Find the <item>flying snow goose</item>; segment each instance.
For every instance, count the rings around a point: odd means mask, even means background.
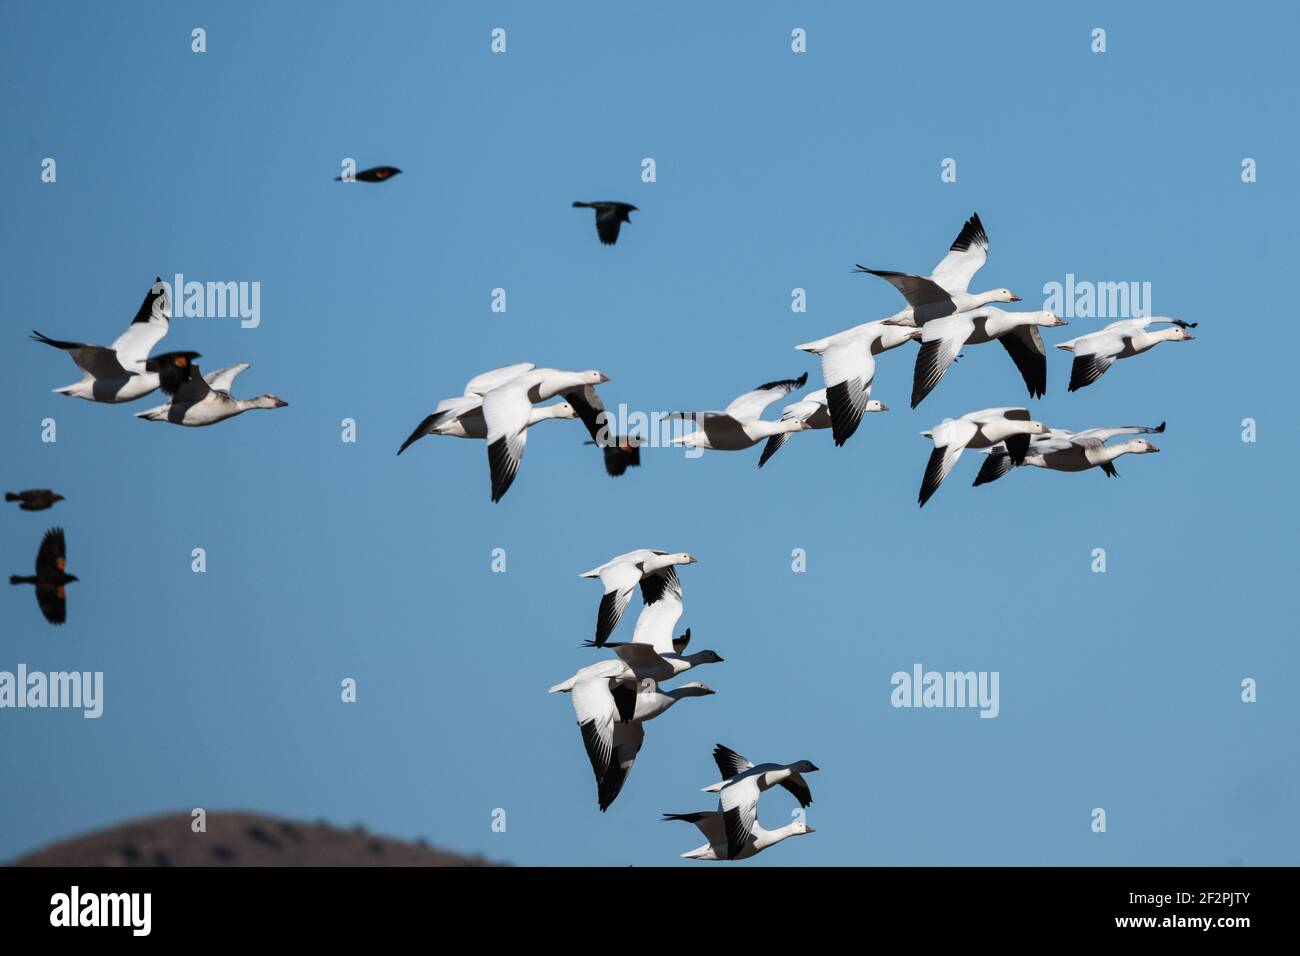
[[[782,420],[795,419],[802,421],[806,430],[812,430],[832,428],[832,419],[829,409],[826,389],[819,389],[806,395],[799,401],[783,408]],[[760,469],[781,448],[793,432],[785,432],[771,436],[768,440],[758,462]],[[888,406],[876,399],[868,399],[863,409],[864,413],[875,413],[888,411]]]
[[[685,552],[670,553],[648,549],[641,549],[615,557],[600,566],[578,575],[584,578],[598,578],[602,584],[604,591],[598,610],[594,646],[602,646],[613,632],[629,602],[633,589],[640,583],[644,602],[647,607],[666,597],[680,605],[681,592],[674,566],[697,563],[697,559]]]
[[[967,221],[945,257],[935,268],[931,276],[925,277],[898,272],[875,270],[859,265],[856,270],[884,278],[904,296],[909,307],[891,318],[898,324],[921,326],[933,319],[959,312],[972,310],[994,302],[1015,302],[1021,299],[1006,288],[973,294],[968,291],[970,281],[987,260],[989,245],[988,237],[976,212]]]
[[[32,339],[67,352],[84,374],[80,382],[53,390],[62,395],[103,403],[118,403],[134,401],[159,387],[158,375],[146,370],[145,364],[151,350],[167,335],[171,313],[170,301],[165,285],[159,277],[149,290],[128,329],[108,347],[52,339],[35,330]],[[200,356],[196,352],[172,353],[193,359]]]
[[[672,444],[714,450],[744,450],[773,435],[802,430],[806,424],[796,420],[769,421],[761,418],[763,410],[773,402],[803,387],[808,379],[806,371],[799,378],[775,381],[764,384],[737,397],[723,411],[683,412],[670,413],[667,418],[694,421],[697,427],[693,432],[672,439]]]
[[[1124,454],[1143,454],[1159,452],[1158,448],[1144,439],[1131,440],[1115,445],[1105,445],[1110,439],[1122,435],[1164,433],[1166,422],[1156,426],[1130,426],[1088,429],[1076,432],[1054,429],[1032,439],[1022,462],[1016,463],[1003,445],[992,446],[975,480],[974,487],[996,481],[1018,464],[1065,472],[1076,472],[1098,467],[1109,477],[1119,477],[1113,461]]]
[[[1196,339],[1187,329],[1196,327],[1198,323],[1188,323],[1164,316],[1122,320],[1111,324],[1099,331],[1060,343],[1056,347],[1075,354],[1068,390],[1072,392],[1092,384],[1117,360],[1139,355],[1166,341],[1190,341]],[[1147,332],[1151,324],[1167,324],[1171,327]]]
[[[288,403],[271,394],[263,394],[251,399],[235,399],[231,393],[234,380],[251,366],[247,362],[218,370],[205,376],[197,365],[187,362],[183,366],[187,376],[178,386],[167,404],[136,413],[137,418],[191,427],[204,427],[224,421],[252,409],[272,409],[286,407]],[[163,384],[167,384],[168,370],[160,372]]]
[[[595,220],[599,239],[603,244],[612,246],[616,243],[622,222],[630,222],[629,212],[639,211],[636,207],[627,203],[614,201],[581,202],[576,200],[572,205],[576,208],[590,208],[595,210]]]
[[[615,683],[633,683],[643,680],[667,681],[697,666],[724,662],[723,658],[711,649],[687,654],[658,652],[649,644],[616,642],[606,645],[617,652],[617,658],[603,660],[579,669],[573,676],[547,689],[551,693],[569,693],[577,684],[594,679],[603,679]]]
[[[1037,327],[1057,327],[1067,325],[1065,320],[1048,311],[1028,312],[1008,312],[991,306],[976,311],[959,313],[930,321],[923,327],[920,347],[915,363],[911,404],[914,409],[943,378],[964,345],[1000,341],[1021,373],[1031,398],[1039,398],[1046,392],[1046,352]]]
[[[65,500],[64,496],[56,493],[49,489],[30,489],[16,493],[6,492],[4,496],[4,502],[20,502],[19,509],[26,511],[40,511],[49,509],[59,501]]]
[[[599,678],[581,680],[571,688],[572,702],[580,731],[597,783],[599,810],[606,811],[620,793],[644,740],[644,723],[664,713],[680,700],[711,695],[715,692],[700,682],[689,683],[664,692],[653,679],[631,684],[614,682]]]
[[[643,578],[642,585],[644,605],[635,622],[632,643],[651,646],[660,655],[681,654],[691,639],[689,629],[679,638],[673,638],[675,628],[683,613],[683,590],[678,575],[670,569],[671,573],[651,576],[649,594]],[[594,642],[587,642],[592,646],[599,646]],[[608,642],[603,646],[613,646]]]
[[[867,408],[875,372],[874,356],[895,348],[920,337],[920,329],[903,327],[888,320],[876,320],[824,338],[798,345],[795,349],[820,355],[833,436],[836,445],[841,446],[852,436]]]
[[[535,368],[534,363],[514,364],[479,374],[466,383],[463,395],[441,400],[431,415],[427,415],[398,450],[399,455],[416,440],[430,434],[443,434],[457,437],[486,439],[486,423],[482,413],[483,394]],[[572,417],[559,408],[545,417]],[[530,425],[542,419],[530,417]]]
[[[801,760],[791,764],[766,763],[757,765],[725,745],[717,744],[713,755],[724,780],[705,789],[705,792],[719,792],[719,809],[715,815],[691,814],[666,814],[666,819],[678,819],[696,823],[709,839],[709,844],[682,855],[686,858],[724,860],[744,859],[789,836],[813,831],[800,822],[775,831],[766,831],[757,821],[757,808],[761,794],[774,786],[780,786],[795,796],[801,807],[807,808],[812,802],[811,791],[802,775],[819,770],[811,761]],[[791,827],[805,826],[802,830]]]
[[[78,577],[65,573],[67,559],[64,533],[61,528],[53,528],[46,533],[39,548],[35,564],[36,575],[32,576],[10,575],[10,585],[29,584],[35,585],[36,598],[42,614],[49,623],[60,625],[66,622],[66,584],[78,581]]]
[[[734,856],[730,856],[723,811],[701,811],[691,813],[664,813],[663,821],[675,820],[693,823],[701,832],[707,841],[705,845],[681,854],[681,858],[709,861],[738,860],[747,859],[789,837],[813,833],[815,829],[799,819],[774,830],[768,830],[755,823],[750,832],[750,839]]]
[[[1043,434],[1048,430],[1042,422],[1031,419],[1028,409],[1009,407],[986,409],[969,413],[956,420],[948,419],[921,434],[932,439],[934,447],[927,464],[918,498],[919,504],[922,508],[946,477],[965,448],[980,449],[1003,443],[1014,462],[1023,461],[1029,445],[1030,436]]]
[[[470,439],[485,440],[487,435],[487,426],[482,410],[482,397],[477,395],[467,395],[440,401],[433,413],[426,417],[402,444],[397,452],[398,456],[414,442],[427,435],[436,435]],[[543,421],[555,419],[574,419],[579,415],[569,402],[560,401],[549,406],[531,407],[528,428]]]
[[[492,501],[497,502],[504,496],[515,479],[524,452],[532,405],[564,393],[607,382],[608,378],[597,370],[576,372],[545,368],[532,368],[488,389],[480,387],[483,398],[482,408],[486,423]]]

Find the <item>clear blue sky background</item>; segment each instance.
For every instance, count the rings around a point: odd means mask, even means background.
[[[671,864],[699,838],[658,813],[707,808],[715,740],[760,760],[814,760],[812,836],[785,843],[756,864],[1297,864],[1297,831],[1294,361],[1274,331],[1289,324],[1297,206],[1293,12],[1147,4],[1065,11],[1055,5],[635,4],[15,4],[0,39],[7,94],[0,102],[1,253],[6,269],[0,428],[4,488],[54,486],[69,499],[47,514],[0,513],[0,571],[26,573],[45,527],[66,526],[73,573],[68,625],[47,627],[27,590],[4,591],[0,668],[104,670],[106,715],[0,711],[0,860],[74,833],[157,811],[246,808],[367,828],[525,864]],[[928,272],[972,209],[985,219],[993,251],[977,287],[1011,286],[1036,309],[1050,280],[1151,281],[1156,312],[1199,322],[1198,340],[1118,365],[1091,389],[1067,395],[1068,356],[1052,349],[1048,394],[1034,414],[1061,428],[1168,422],[1161,455],[1120,461],[1121,479],[1031,472],[972,490],[979,455],[968,455],[924,512],[914,501],[930,446],[916,433],[945,417],[1027,398],[1001,348],[974,347],[917,412],[907,410],[912,349],[882,358],[875,395],[892,405],[838,450],[826,432],[799,436],[760,473],[756,451],[686,460],[678,450],[646,450],[641,470],[611,481],[576,422],[534,430],[519,481],[493,506],[482,445],[428,438],[397,460],[393,452],[417,421],[476,372],[518,360],[607,373],[606,400],[642,409],[717,408],[756,383],[818,369],[792,345],[894,312],[902,300],[852,263]],[[568,699],[545,691],[585,662],[599,589],[577,573],[639,546],[692,551],[683,624],[727,661],[699,673],[717,692],[656,720],[622,798],[602,816]],[[291,405],[195,431],[134,420],[135,406],[96,406],[50,393],[78,376],[66,357],[24,340],[28,331],[107,344],[123,329],[155,274],[262,282],[262,326],[178,318],[164,347],[201,350],[207,369],[248,360],[238,393],[275,392]],[[913,665],[1001,672],[1001,715],[892,709],[889,676]],[[612,250],[574,200],[609,197],[641,207]],[[406,171],[382,186],[334,184],[343,156]],[[762,802],[765,825],[783,825],[793,802],[779,790]],[[508,54],[489,54],[489,30],[507,28]],[[58,444],[40,443],[42,418],[58,419]],[[1092,27],[1108,30],[1108,53],[1089,52]],[[791,288],[808,289],[808,313],[790,312]],[[1259,703],[1239,701],[1243,677],[1259,681]],[[340,703],[340,680],[358,680],[359,702]],[[508,289],[508,313],[489,311],[492,288]],[[1258,160],[1259,182],[1241,183],[1241,158]],[[1108,833],[1090,832],[1091,808],[1107,809]],[[190,52],[192,27],[207,29],[208,53]],[[957,158],[958,182],[940,183],[942,158]],[[808,53],[789,51],[794,26],[808,30]],[[1241,442],[1242,418],[1258,419],[1258,443]],[[39,181],[45,156],[58,160],[57,184]],[[190,572],[192,548],[208,551],[207,574]],[[1095,547],[1108,549],[1108,573],[1090,573]],[[345,416],[359,423],[356,445],[339,440]],[[508,573],[490,573],[495,547],[507,549]],[[806,549],[808,572],[791,573],[791,549]],[[640,182],[645,156],[657,159],[658,182]],[[1048,342],[1099,326],[1083,318]]]

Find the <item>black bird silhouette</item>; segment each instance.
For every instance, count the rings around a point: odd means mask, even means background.
[[[53,506],[57,501],[65,500],[63,496],[48,489],[31,489],[16,493],[6,492],[3,499],[7,502],[21,502],[19,506],[20,510],[29,511],[37,511],[46,510]]]
[[[603,244],[612,245],[617,241],[621,222],[630,222],[629,213],[633,211],[639,211],[637,207],[626,203],[613,201],[583,202],[574,201],[573,208],[590,208],[595,210],[596,226],[600,240]]]
[[[189,382],[196,367],[193,363],[195,359],[202,357],[200,353],[189,351],[164,353],[146,360],[145,367],[147,371],[159,374],[160,389],[169,396],[174,396],[182,385]]]
[[[608,413],[594,386],[588,385],[564,393],[564,397],[573,408],[586,427],[592,439],[588,444],[597,445],[603,449],[605,467],[608,475],[615,477],[623,475],[629,467],[640,467],[640,447],[643,443],[640,439],[624,435],[602,434],[608,430],[609,425],[618,423]]]
[[[354,173],[355,180],[361,182],[383,182],[402,172],[399,168],[388,166],[379,166]],[[335,181],[343,181],[343,176],[335,176]]]
[[[66,620],[66,599],[65,584],[77,581],[77,577],[66,573],[66,549],[63,529],[54,527],[46,533],[36,556],[36,575],[28,577],[14,575],[10,577],[10,585],[35,584],[37,601],[46,620],[53,624],[63,624]]]

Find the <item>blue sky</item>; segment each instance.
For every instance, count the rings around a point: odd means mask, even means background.
[[[53,486],[69,499],[47,514],[0,514],[0,569],[26,574],[45,527],[65,526],[73,574],[68,625],[46,626],[27,590],[4,593],[0,669],[103,670],[106,713],[0,711],[1,859],[71,834],[158,811],[243,808],[352,825],[524,864],[671,864],[700,842],[692,827],[658,822],[659,812],[705,809],[717,740],[759,760],[813,760],[812,836],[789,841],[748,864],[1295,864],[1299,859],[1294,559],[1296,432],[1290,354],[1260,327],[1290,322],[1274,290],[1293,262],[1297,140],[1291,11],[1106,4],[1072,12],[1047,5],[673,4],[226,4],[18,5],[0,42],[10,95],[0,100],[1,252],[7,267],[0,425],[5,489]],[[838,450],[825,432],[798,436],[760,473],[755,451],[688,460],[677,450],[646,449],[640,471],[609,480],[577,423],[546,423],[532,433],[519,481],[493,506],[482,445],[433,438],[393,457],[413,425],[475,373],[515,361],[606,372],[605,400],[639,409],[716,408],[757,383],[818,370],[794,345],[896,311],[897,293],[852,263],[927,272],[974,209],[993,243],[976,288],[1011,287],[1036,309],[1050,281],[1150,281],[1155,312],[1198,322],[1197,340],[1118,364],[1094,387],[1067,395],[1068,356],[1054,350],[1037,417],[1062,428],[1169,422],[1158,456],[1120,460],[1122,479],[1032,472],[973,490],[979,455],[967,454],[924,512],[914,502],[930,446],[916,432],[973,409],[1026,402],[1019,376],[998,346],[974,347],[917,411],[907,410],[912,349],[882,357],[874,394],[892,406]],[[719,692],[655,720],[623,796],[602,816],[568,700],[544,691],[583,664],[600,589],[577,573],[640,546],[691,551],[701,562],[682,573],[694,642],[727,658],[699,675]],[[112,408],[52,394],[78,377],[68,358],[24,340],[29,330],[107,345],[126,325],[154,275],[261,282],[262,323],[177,318],[163,347],[199,350],[206,369],[251,361],[236,393],[274,392],[291,404],[196,431],[134,420],[153,400]],[[1001,715],[890,707],[891,673],[925,668],[1000,672]],[[615,248],[603,248],[574,200],[611,198],[640,206]],[[381,186],[334,184],[343,156],[405,170]],[[785,824],[792,801],[778,790],[760,805],[766,826]],[[491,28],[507,29],[507,53],[489,53]],[[339,702],[342,678],[358,680],[358,703]],[[1259,681],[1258,703],[1240,702],[1244,677]],[[1078,318],[1048,343],[1101,325]],[[206,28],[208,53],[190,52],[193,27]],[[792,28],[807,29],[807,53],[790,52]],[[57,159],[57,183],[40,182],[42,158]],[[43,418],[57,419],[58,443],[40,442]],[[791,313],[792,288],[807,289],[808,312]],[[1107,833],[1090,832],[1092,808],[1107,810]],[[1107,52],[1090,52],[1092,28],[1107,29]],[[491,573],[491,549],[506,549],[508,572]],[[1258,161],[1258,182],[1241,182],[1242,158]],[[957,159],[957,182],[939,181],[943,158]],[[489,311],[495,287],[507,289],[508,312]],[[193,548],[207,549],[207,573],[191,573]],[[356,444],[340,441],[341,419],[357,421]],[[1096,547],[1107,549],[1107,574],[1089,570]],[[642,158],[656,159],[657,182],[641,182]],[[1245,417],[1257,419],[1258,442],[1240,440]],[[791,573],[792,549],[806,550],[807,572]],[[491,832],[493,808],[507,810],[506,833]]]

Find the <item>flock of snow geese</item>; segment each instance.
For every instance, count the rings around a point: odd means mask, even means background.
[[[766,442],[757,463],[761,469],[797,432],[830,429],[836,447],[852,438],[865,414],[889,411],[887,405],[871,396],[878,356],[916,341],[911,407],[915,408],[937,387],[966,347],[998,341],[1008,353],[1032,398],[1041,398],[1047,391],[1047,351],[1040,331],[1069,324],[1051,311],[1007,311],[994,304],[1021,301],[1009,288],[973,293],[969,283],[988,259],[989,240],[977,213],[966,222],[945,256],[928,276],[858,267],[858,271],[884,278],[902,294],[908,306],[893,315],[794,347],[820,357],[823,385],[784,407],[779,420],[762,417],[769,405],[805,387],[808,375],[769,382],[737,397],[721,411],[667,412],[662,418],[693,423],[692,431],[671,439],[672,445],[716,451],[741,451]],[[596,388],[610,380],[600,371],[564,371],[520,363],[478,374],[467,383],[462,395],[441,401],[399,448],[398,455],[427,434],[486,440],[492,501],[502,499],[521,467],[529,427],[550,419],[580,418],[603,455],[607,473],[616,477],[639,465],[644,436],[609,433],[612,421]],[[1144,437],[1107,445],[1112,437],[1162,432],[1165,426],[1125,426],[1075,431],[1049,427],[1021,406],[975,410],[920,433],[934,444],[921,481],[917,502],[924,507],[967,447],[989,455],[974,484],[986,484],[1023,465],[1058,471],[1079,471],[1095,467],[1116,477],[1115,459],[1124,454],[1149,454],[1159,449]],[[1069,392],[1092,385],[1115,361],[1143,354],[1163,342],[1192,341],[1195,324],[1157,316],[1115,321],[1099,331],[1061,342],[1057,347],[1073,354]],[[578,203],[574,206],[595,209],[600,241],[612,246],[634,206],[616,202]],[[554,397],[556,404],[533,407]]]
[[[989,240],[977,213],[967,223],[930,276],[857,268],[887,280],[904,296],[908,307],[891,316],[795,347],[820,357],[824,386],[785,406],[779,420],[762,417],[767,406],[805,387],[808,376],[769,382],[735,398],[721,411],[669,413],[666,417],[694,422],[695,428],[672,443],[702,449],[736,452],[766,442],[757,463],[761,469],[796,432],[829,429],[838,447],[854,436],[864,414],[889,410],[871,395],[877,356],[917,341],[911,404],[914,409],[937,387],[965,347],[997,341],[1005,348],[1033,399],[1047,390],[1047,353],[1040,330],[1069,324],[1051,311],[1010,312],[992,304],[1020,301],[1008,288],[972,294],[969,283],[987,259]],[[620,555],[580,576],[599,580],[603,588],[590,647],[611,649],[615,656],[584,667],[549,691],[570,694],[580,734],[595,777],[599,810],[606,811],[622,791],[646,736],[644,725],[684,699],[713,695],[708,685],[694,680],[666,690],[660,686],[699,666],[723,662],[712,649],[687,654],[691,629],[673,636],[683,612],[683,591],[676,568],[696,563],[692,555],[643,549]],[[548,418],[582,418],[596,444],[605,448],[607,471],[618,476],[638,461],[638,437],[606,434],[607,419],[595,387],[609,381],[600,371],[564,372],[524,364],[487,372],[469,381],[463,397],[443,401],[398,450],[429,433],[486,439],[494,502],[500,500],[519,470],[528,427]],[[967,448],[987,454],[973,485],[988,484],[1021,465],[1068,473],[1096,468],[1113,478],[1118,457],[1159,451],[1144,437],[1107,445],[1114,437],[1163,433],[1166,423],[1067,430],[1049,427],[1023,407],[998,407],[947,419],[920,433],[933,444],[917,498],[923,508]],[[785,827],[767,830],[757,820],[761,793],[780,785],[806,809],[813,800],[804,775],[819,769],[809,761],[755,764],[720,743],[713,752],[722,780],[703,790],[719,795],[716,810],[664,814],[664,819],[694,823],[707,842],[681,856],[701,860],[744,860],[791,836],[813,832],[798,811]],[[1092,385],[1116,360],[1137,356],[1166,341],[1190,341],[1192,324],[1168,318],[1136,318],[1057,344],[1074,356],[1069,391]],[[596,203],[599,238],[612,245],[631,207]],[[610,641],[637,588],[643,599],[630,642]],[[558,396],[560,404],[538,409],[533,404]]]
[[[156,278],[127,330],[108,347],[52,339],[34,330],[32,339],[66,352],[83,374],[79,382],[53,390],[59,394],[100,403],[115,404],[133,401],[161,388],[168,397],[167,403],[135,414],[138,418],[192,427],[209,426],[229,419],[251,409],[283,408],[287,403],[268,393],[252,399],[237,399],[230,393],[235,378],[250,367],[246,362],[204,375],[194,360],[202,356],[194,351],[175,351],[150,357],[150,353],[168,333],[172,314],[169,291],[160,278]]]
[[[763,418],[767,406],[805,387],[809,375],[766,383],[737,397],[720,411],[672,412],[664,417],[694,423],[694,430],[671,440],[682,447],[737,452],[765,442],[757,464],[761,469],[795,433],[829,429],[836,447],[852,438],[865,414],[889,411],[872,393],[877,357],[916,341],[911,404],[914,409],[935,389],[967,346],[1001,342],[1034,399],[1047,390],[1047,353],[1040,330],[1065,326],[1065,320],[1048,311],[1007,312],[994,304],[1021,301],[1008,288],[975,293],[968,286],[988,257],[989,240],[977,213],[971,216],[930,276],[856,267],[891,283],[904,297],[907,307],[888,317],[795,347],[820,358],[823,386],[785,406],[779,419]],[[673,636],[683,612],[683,592],[676,568],[696,562],[690,554],[640,550],[620,555],[580,576],[599,580],[603,588],[591,647],[612,650],[615,656],[584,667],[549,690],[569,694],[596,781],[598,808],[607,811],[622,790],[645,737],[644,725],[683,700],[715,693],[698,680],[665,691],[660,685],[698,666],[723,662],[712,649],[687,653],[691,629]],[[568,371],[518,363],[473,376],[460,395],[440,401],[398,448],[399,455],[425,435],[485,441],[493,502],[501,500],[518,475],[530,427],[547,420],[580,418],[611,477],[640,465],[641,436],[613,433],[598,387],[610,381],[600,370]],[[136,414],[142,419],[192,427],[210,426],[251,410],[285,407],[274,394],[236,400],[230,389],[246,362],[204,376],[192,350],[149,355],[168,332],[171,310],[166,284],[156,280],[127,330],[109,347],[51,339],[36,331],[35,340],[66,352],[83,373],[80,382],[54,390],[63,395],[111,405],[134,400],[161,388],[168,402]],[[933,443],[917,499],[924,507],[968,447],[987,455],[973,485],[989,484],[1022,465],[1066,473],[1093,469],[1115,477],[1117,457],[1159,451],[1144,437],[1107,445],[1114,437],[1162,433],[1166,425],[1105,427],[1073,431],[1050,427],[1021,407],[998,407],[944,420],[921,433]],[[810,761],[755,764],[720,743],[713,753],[722,780],[703,789],[719,796],[716,810],[664,814],[664,819],[694,823],[707,842],[682,856],[706,861],[748,858],[787,838],[813,832],[802,819],[772,831],[759,825],[757,809],[762,792],[779,785],[806,808],[813,799],[803,775],[818,770]],[[1168,318],[1134,318],[1056,345],[1074,356],[1069,391],[1091,386],[1115,361],[1141,355],[1163,342],[1192,341],[1194,324]],[[66,548],[61,528],[48,531],[37,555],[36,576],[11,576],[12,584],[35,584],[40,609],[52,624],[66,619]],[[574,207],[594,209],[598,239],[611,247],[636,206],[618,202],[574,202]],[[5,495],[26,511],[45,510],[63,497],[46,488]],[[638,588],[643,599],[630,642],[609,640]],[[378,167],[355,174],[359,182],[383,182],[401,172],[393,167]]]
[[[644,723],[661,715],[680,700],[711,695],[715,692],[696,680],[665,691],[659,685],[703,664],[721,663],[723,659],[711,649],[686,654],[691,629],[674,638],[675,629],[683,613],[683,591],[676,567],[697,563],[693,555],[644,549],[617,556],[579,576],[599,580],[603,590],[596,617],[595,637],[586,646],[612,649],[616,656],[582,668],[571,677],[551,687],[549,692],[570,694],[582,740],[595,776],[599,810],[607,811],[622,790],[645,738]],[[802,775],[819,769],[806,759],[790,764],[767,763],[756,765],[721,743],[713,751],[722,780],[703,789],[719,794],[717,810],[665,814],[664,819],[694,823],[708,842],[681,855],[692,860],[744,860],[788,837],[814,832],[801,817],[786,826],[771,831],[759,825],[757,808],[762,792],[778,785],[792,793],[804,809],[812,803],[811,792]],[[629,642],[609,641],[638,587],[644,601]]]

